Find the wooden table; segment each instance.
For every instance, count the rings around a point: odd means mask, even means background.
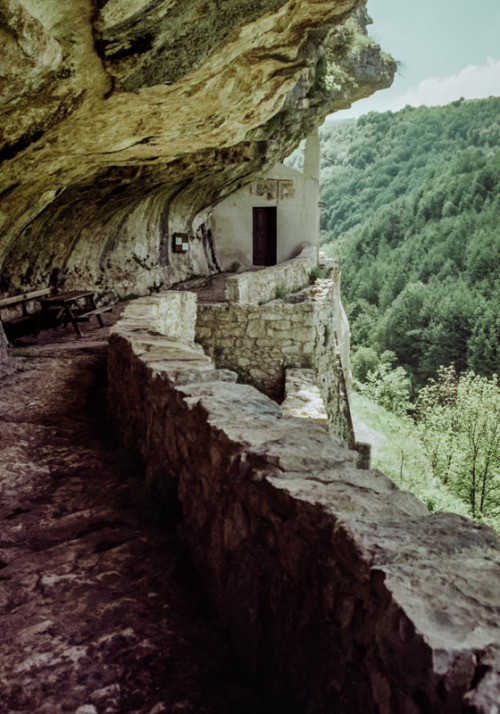
[[[56,321],[64,317],[65,324],[71,322],[77,335],[82,337],[82,333],[78,324],[78,320],[89,316],[95,314],[101,327],[104,326],[99,310],[96,306],[94,298],[94,291],[85,290],[87,291],[72,291],[58,294],[48,298],[40,299],[42,311],[47,313],[52,308],[59,308],[56,317]]]

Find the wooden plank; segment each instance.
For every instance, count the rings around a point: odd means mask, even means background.
[[[50,288],[42,289],[21,294],[0,299],[0,308],[16,304],[39,298],[50,294]]]
[[[61,304],[61,305],[76,301],[81,298],[92,297],[95,291],[84,290],[86,291],[72,291],[63,293],[59,293],[44,299],[41,301],[45,304],[55,304],[53,305]]]
[[[111,311],[113,306],[106,306],[104,307],[100,307],[92,310],[86,311],[85,310],[81,313],[80,317],[85,317],[93,315],[98,315],[105,312]]]

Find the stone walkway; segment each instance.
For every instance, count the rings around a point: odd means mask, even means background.
[[[89,323],[83,325],[84,337],[78,340],[70,328],[47,331],[17,351],[19,370],[0,383],[0,712],[6,714],[20,713],[131,714],[260,714],[266,710],[244,681],[232,651],[204,596],[172,523],[154,526],[143,517],[148,508],[139,490],[140,464],[134,455],[114,445],[105,417],[106,332]],[[117,318],[116,312],[105,316],[107,324]]]
[[[227,278],[235,274],[227,272],[212,275],[207,277],[200,277],[185,281],[172,286],[171,290],[184,291],[191,291],[196,293],[198,302],[203,303],[226,302],[225,291],[225,282]]]

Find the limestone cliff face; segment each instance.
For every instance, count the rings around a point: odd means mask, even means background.
[[[309,130],[322,122],[326,114],[391,83],[396,64],[371,43],[353,41],[353,22],[362,33],[366,20],[363,0],[86,0],[0,0],[0,31],[3,51],[0,60],[0,259],[2,266],[0,293],[55,283],[60,287],[97,285],[102,295],[151,292],[191,274],[217,269],[216,251],[204,221],[209,207],[288,154]],[[172,255],[170,242],[173,231],[189,232],[191,243],[189,255]],[[329,82],[325,82],[325,56],[329,58]]]

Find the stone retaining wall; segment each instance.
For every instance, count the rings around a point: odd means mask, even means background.
[[[197,344],[169,338],[169,326],[164,324],[165,335],[154,334],[147,322],[148,299],[140,301],[141,320],[135,318],[137,308],[127,308],[109,341],[109,409],[118,434],[126,445],[140,449],[148,465],[148,479],[177,486],[183,512],[181,531],[224,626],[229,630],[244,662],[260,683],[273,694],[274,712],[321,714],[496,714],[500,699],[500,542],[494,531],[452,514],[431,515],[415,497],[400,490],[380,472],[355,469],[357,454],[342,447],[313,421],[282,416],[281,407],[249,385],[234,384],[231,372],[216,369]]]
[[[308,246],[303,248],[299,256],[283,263],[258,270],[245,272],[232,276],[226,280],[225,293],[226,300],[230,303],[251,304],[257,304],[275,299],[277,289],[284,289],[288,292],[296,291],[308,285],[310,272],[318,263],[318,249],[312,246]]]
[[[352,428],[345,412],[347,401],[336,342],[336,312],[337,288],[330,279],[316,281],[315,285],[284,299],[276,299],[264,305],[246,304],[209,304],[199,305],[196,329],[196,339],[219,366],[235,370],[244,379],[274,399],[281,401],[284,395],[285,371],[289,368],[310,368],[314,370],[328,416],[327,430],[339,435],[346,443],[353,444]]]
[[[321,252],[319,264],[325,274],[332,282],[334,309],[334,320],[336,343],[339,354],[343,372],[345,386],[348,394],[350,394],[352,382],[352,377],[350,363],[350,328],[346,313],[343,306],[341,296],[341,272],[339,262],[326,257]]]

